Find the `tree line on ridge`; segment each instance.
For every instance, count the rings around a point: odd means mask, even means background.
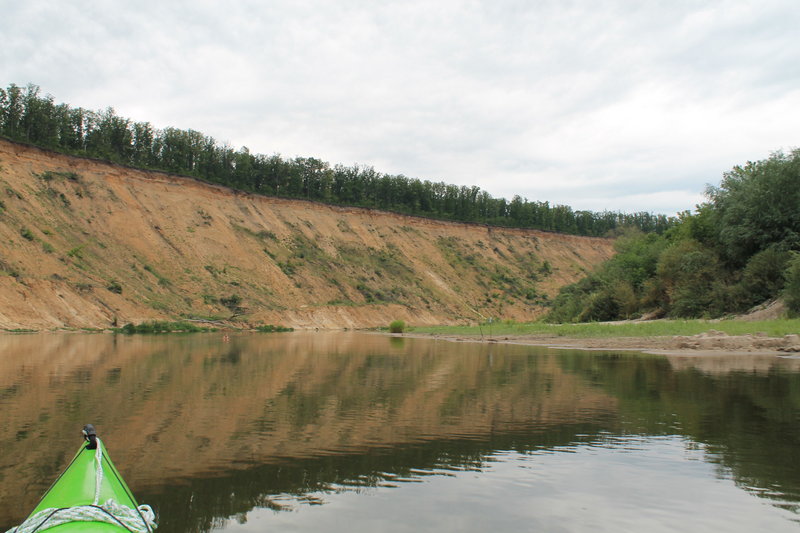
[[[23,88],[12,83],[7,89],[0,88],[0,135],[12,140],[24,142],[63,153],[94,158],[143,169],[157,170],[193,177],[239,190],[265,195],[311,200],[338,205],[373,208],[432,218],[509,227],[529,228],[589,236],[604,236],[622,227],[633,226],[646,233],[662,233],[676,223],[676,219],[662,214],[575,210],[570,207],[515,196],[509,201],[504,198],[495,198],[477,186],[467,187],[382,173],[369,166],[331,164],[312,157],[285,158],[278,155],[251,154],[246,147],[236,150],[200,132],[169,127],[159,129],[146,122],[135,122],[117,115],[111,107],[101,111],[92,111],[62,103],[56,104],[52,96],[40,94],[39,86],[30,84]]]

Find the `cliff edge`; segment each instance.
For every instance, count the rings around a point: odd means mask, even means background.
[[[300,328],[355,328],[387,325],[391,320],[402,319],[411,324],[446,324],[474,322],[490,317],[519,320],[536,319],[560,287],[575,280],[614,253],[611,240],[438,221],[358,208],[349,208],[246,194],[184,177],[127,168],[95,160],[67,156],[29,146],[0,140],[0,305],[0,329],[102,328],[153,319],[235,320],[244,324],[279,324]]]

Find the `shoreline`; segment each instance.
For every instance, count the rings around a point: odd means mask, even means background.
[[[631,337],[572,337],[540,334],[506,335],[483,336],[466,334],[407,333],[399,334],[389,334],[396,337],[439,339],[454,342],[471,342],[512,344],[540,346],[556,349],[575,349],[595,351],[633,351],[657,355],[693,355],[697,356],[712,355],[768,355],[800,358],[800,335],[786,335],[782,337],[770,337],[758,334],[736,335],[728,335],[722,332],[712,330],[707,332],[691,336],[653,336]]]
[[[586,337],[540,333],[484,335],[467,333],[431,333],[410,331],[402,333],[372,330],[349,330],[355,332],[376,334],[397,338],[414,338],[442,340],[452,342],[467,342],[491,344],[508,344],[538,346],[556,349],[573,349],[591,351],[627,351],[658,355],[701,356],[711,355],[722,356],[776,356],[787,358],[800,359],[800,334],[789,334],[777,337],[762,333],[731,335],[713,329],[699,334],[688,336],[675,335],[653,336],[590,336]],[[9,336],[47,333],[64,334],[117,334],[109,330],[67,330],[47,331],[25,330],[21,331],[0,331],[0,336],[4,333]],[[205,334],[220,333],[259,333],[253,329],[246,330],[221,328],[215,332],[200,332]],[[294,329],[295,332],[349,331],[348,329]],[[183,334],[183,332],[173,331],[161,333],[157,335]]]

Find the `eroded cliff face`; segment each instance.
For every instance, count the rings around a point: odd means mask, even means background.
[[[65,156],[0,140],[0,329],[100,328],[153,319],[229,318],[234,312],[243,324],[281,324],[298,328],[350,328],[382,326],[398,318],[417,325],[474,322],[489,317],[519,320],[531,320],[543,313],[545,300],[614,253],[610,240],[435,221],[363,209],[345,208],[245,194],[164,173],[140,171],[101,162]]]

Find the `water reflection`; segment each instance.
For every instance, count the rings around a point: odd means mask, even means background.
[[[473,471],[487,471],[504,453],[565,455],[594,449],[633,453],[652,448],[652,439],[680,435],[676,445],[716,468],[716,478],[732,478],[740,487],[791,511],[800,499],[800,467],[796,457],[800,395],[797,360],[758,358],[726,370],[721,361],[595,352],[555,351],[519,346],[464,344],[360,334],[294,334],[232,336],[229,343],[214,335],[157,337],[98,335],[0,336],[0,529],[21,520],[73,453],[79,428],[89,420],[97,424],[117,464],[136,494],[159,509],[162,531],[205,531],[258,508],[279,510],[324,502],[326,495],[372,487],[376,490]]]

